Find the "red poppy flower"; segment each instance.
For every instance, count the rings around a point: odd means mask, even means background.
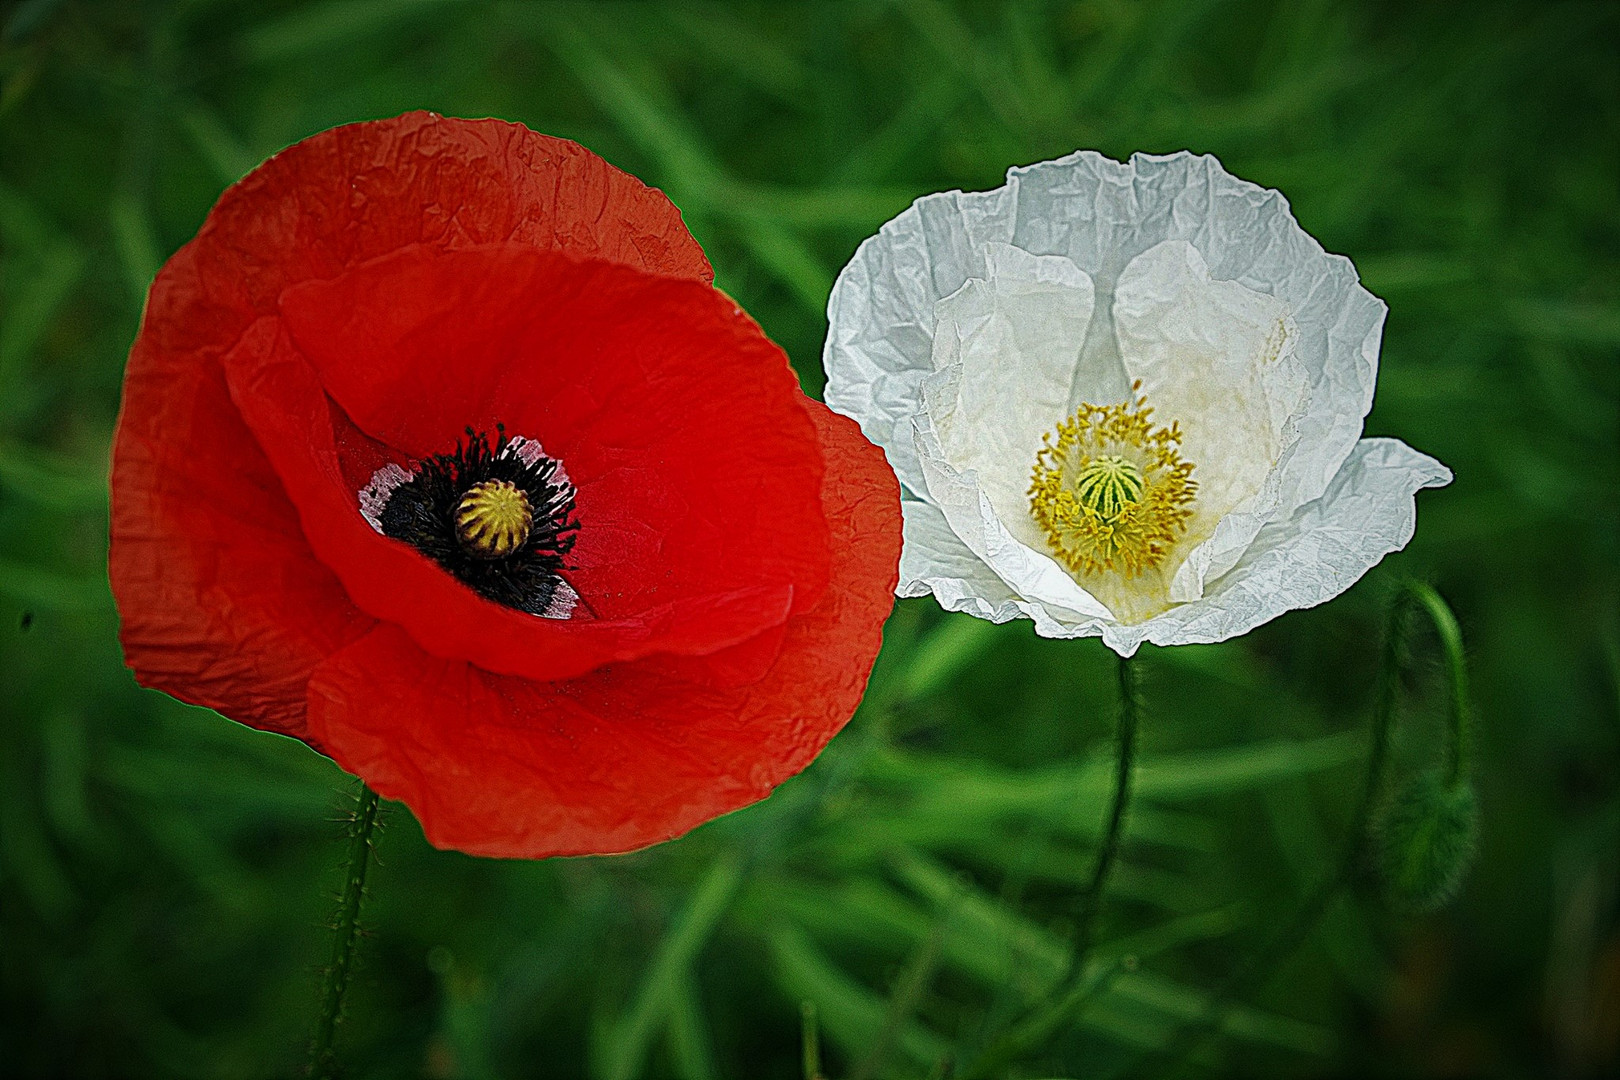
[[[127,660],[143,684],[310,744],[416,812],[431,842],[479,854],[524,857],[628,850],[668,838],[761,797],[810,761],[855,710],[892,601],[900,543],[897,483],[881,455],[850,422],[802,396],[782,353],[711,281],[712,271],[668,199],[574,144],[497,121],[457,121],[419,113],[326,131],[277,155],[225,194],[195,237],[157,275],[129,362],[113,460],[110,568]]]

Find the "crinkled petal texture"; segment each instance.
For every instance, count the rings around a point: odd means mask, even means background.
[[[901,595],[933,593],[944,606],[998,621],[1027,616],[1048,637],[1099,636],[1125,656],[1141,645],[1217,641],[1338,594],[1413,534],[1416,490],[1448,483],[1451,473],[1437,461],[1390,440],[1359,440],[1373,392],[1385,306],[1362,288],[1348,259],[1328,254],[1296,224],[1282,195],[1231,177],[1212,156],[1136,156],[1124,165],[1090,151],[1009,172],[1005,187],[985,193],[950,192],[923,198],[864,243],[834,285],[825,353],[828,405],[854,418],[883,449],[905,488]],[[1184,531],[1158,564],[1138,576],[1075,572],[1055,558],[1029,507],[1031,470],[1045,434],[1080,407],[1125,404],[1139,385],[1159,424],[1176,423],[1198,487]]]
[[[627,851],[677,835],[714,816],[760,799],[810,761],[854,712],[881,643],[881,624],[891,608],[901,541],[895,520],[899,489],[885,460],[852,423],[812,402],[807,405],[828,463],[817,503],[826,517],[837,558],[827,587],[813,606],[790,621],[762,678],[745,683],[687,683],[654,664],[604,667],[576,680],[549,683],[497,675],[471,663],[428,656],[397,625],[383,624],[324,661],[309,684],[309,728],[341,764],[367,779],[379,792],[412,805],[432,843],[480,854],[504,857]]]
[[[479,854],[526,856],[625,850],[664,839],[755,799],[808,762],[855,710],[893,593],[900,538],[897,487],[879,452],[851,425],[803,397],[782,352],[711,281],[709,266],[669,200],[574,144],[504,123],[412,115],[327,131],[278,155],[225,194],[197,236],[159,272],[130,360],[114,453],[110,568],[127,660],[142,683],[256,726],[301,738],[416,810],[433,841]],[[413,547],[381,535],[360,513],[357,494],[378,469],[452,450],[465,431],[500,426],[541,444],[575,484],[581,529],[564,574],[582,599],[571,619],[542,619],[485,600]]]

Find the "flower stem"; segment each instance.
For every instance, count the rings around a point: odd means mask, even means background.
[[[379,804],[378,795],[362,782],[355,811],[349,822],[349,840],[346,870],[334,924],[332,955],[323,978],[321,1007],[311,1043],[310,1076],[319,1080],[335,1076],[333,1046],[337,1022],[341,1014],[344,996],[353,968],[354,946],[359,934],[358,919],[369,861],[371,840]]]
[[[1140,711],[1138,676],[1131,657],[1120,656],[1118,660],[1119,714],[1115,780],[1109,819],[1089,885],[1083,897],[1077,924],[1074,944],[1064,976],[1060,983],[1060,996],[1071,988],[1082,976],[1093,941],[1096,921],[1107,880],[1115,863],[1130,795],[1134,767],[1136,736]]]
[[[1123,965],[1119,960],[1090,984],[1083,984],[1086,964],[1094,938],[1095,925],[1106,884],[1117,857],[1133,777],[1140,706],[1138,673],[1131,658],[1122,656],[1118,660],[1119,714],[1115,781],[1108,821],[1089,885],[1082,897],[1073,946],[1065,971],[1044,1002],[969,1063],[959,1074],[963,1080],[1003,1075],[1006,1065],[1047,1041],[1064,1024],[1072,1020],[1110,984]]]
[[[1344,890],[1355,882],[1368,857],[1373,837],[1373,819],[1384,793],[1399,706],[1402,670],[1407,662],[1411,614],[1419,606],[1431,617],[1446,657],[1451,695],[1451,737],[1448,744],[1448,767],[1453,784],[1465,776],[1469,763],[1468,685],[1461,631],[1448,605],[1431,586],[1411,580],[1402,584],[1394,599],[1386,623],[1377,688],[1372,741],[1362,793],[1337,867],[1312,891],[1291,922],[1263,948],[1235,967],[1210,995],[1199,1014],[1171,1035],[1162,1049],[1132,1070],[1129,1075],[1167,1075],[1174,1072],[1220,1029],[1238,999],[1265,985],[1280,966],[1305,942]]]
[[[1469,682],[1461,630],[1454,614],[1441,596],[1429,585],[1416,581],[1406,583],[1404,590],[1430,617],[1445,659],[1450,695],[1450,739],[1448,743],[1447,768],[1449,782],[1456,783],[1467,775],[1471,762],[1472,741],[1469,714]]]
[[[1338,870],[1322,887],[1335,889],[1351,880],[1365,858],[1371,838],[1373,816],[1384,794],[1389,759],[1399,708],[1402,669],[1409,651],[1410,614],[1413,602],[1412,594],[1403,586],[1396,595],[1387,618],[1377,682],[1372,742],[1362,794],[1352,822]]]

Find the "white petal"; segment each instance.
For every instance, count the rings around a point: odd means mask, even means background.
[[[1020,617],[1032,619],[1041,635],[1061,638],[1100,634],[1103,623],[1110,621],[1104,614],[1088,618],[1065,612],[1068,621],[1059,621],[1042,604],[1023,599],[995,574],[984,560],[969,549],[950,527],[937,507],[920,501],[904,500],[902,504],[904,535],[898,594],[907,598],[932,593],[947,611],[963,611],[999,624]]]
[[[1127,265],[1116,288],[1113,320],[1127,374],[1139,380],[1160,424],[1177,422],[1184,433],[1181,456],[1194,463],[1198,490],[1185,536],[1160,569],[1170,580],[1164,601],[1190,601],[1202,596],[1205,579],[1221,575],[1235,563],[1263,525],[1277,515],[1282,502],[1283,475],[1298,442],[1298,416],[1305,405],[1307,377],[1296,355],[1299,334],[1285,302],[1234,282],[1213,280],[1199,251],[1185,241],[1168,240],[1148,250]]]
[[[1318,497],[1354,445],[1371,404],[1385,305],[1360,287],[1353,265],[1342,256],[1330,255],[1294,221],[1285,197],[1229,175],[1213,157],[1180,153],[1164,157],[1139,154],[1123,165],[1089,151],[1009,172],[1009,188],[1017,187],[1017,227],[1010,242],[1033,253],[1063,253],[1096,279],[1099,306],[1110,309],[1114,286],[1129,261],[1165,240],[1187,241],[1202,255],[1213,277],[1277,297],[1287,305],[1299,334],[1296,351],[1310,382],[1310,402],[1299,418],[1300,450],[1288,464],[1279,493],[1284,510]]]
[[[921,409],[922,381],[932,370],[932,342],[936,303],[960,289],[969,279],[986,277],[985,253],[988,243],[1010,240],[1012,203],[1003,191],[979,194],[947,193],[923,197],[864,242],[836,281],[828,301],[829,334],[824,347],[824,366],[829,378],[824,395],[828,406],[857,420],[866,436],[884,450],[902,482],[916,492],[922,489],[921,467],[911,446],[911,417]]]
[[[1035,255],[1064,255],[1094,279],[1099,309],[1096,349],[1112,348],[1112,325],[1106,325],[1116,283],[1130,261],[1164,240],[1184,240],[1199,250],[1214,277],[1276,296],[1289,306],[1301,335],[1298,351],[1311,379],[1311,405],[1300,421],[1304,452],[1290,466],[1283,498],[1289,507],[1320,495],[1360,433],[1360,422],[1370,407],[1385,306],[1360,287],[1349,259],[1329,254],[1294,221],[1284,196],[1231,176],[1211,156],[1139,154],[1123,165],[1089,150],[1007,172],[1007,186],[984,193],[949,192],[923,197],[864,243],[840,276],[829,302],[830,331],[824,354],[828,404],[860,421],[868,436],[889,451],[907,484],[917,477],[904,420],[920,403],[920,380],[930,369],[933,304],[972,278],[986,276],[985,251],[991,242],[1010,244]]]
[[[942,543],[910,550],[915,512],[908,509],[907,589],[932,588],[946,605],[968,611],[975,587],[993,618],[1021,609],[1047,637],[1106,633],[1110,645],[1127,653],[1143,640],[1219,640],[1283,611],[1333,596],[1386,552],[1403,544],[1411,529],[1411,489],[1444,481],[1444,467],[1401,446],[1407,465],[1373,461],[1365,445],[1347,465],[1371,402],[1385,307],[1359,286],[1350,261],[1327,253],[1294,222],[1283,196],[1229,176],[1212,157],[1137,155],[1124,165],[1088,151],[1008,172],[1006,186],[986,193],[949,192],[920,199],[861,246],[832,291],[825,356],[828,404],[858,420],[867,436],[883,448],[909,491],[940,509],[927,526],[937,542],[947,530],[958,542],[949,565],[927,569]],[[1123,400],[1124,364],[1114,322],[1115,293],[1131,261],[1164,241],[1184,241],[1202,257],[1211,278],[1277,299],[1291,316],[1293,354],[1309,390],[1293,421],[1295,451],[1282,451],[1258,493],[1237,505],[1177,586],[1176,596],[1196,596],[1201,576],[1206,596],[1131,627],[1095,615],[1096,602],[1048,557],[1016,539],[1024,514],[995,508],[979,477],[995,470],[952,466],[946,446],[957,434],[936,430],[926,405],[950,400],[949,376],[934,378],[937,314],[951,314],[954,334],[963,322],[940,304],[972,279],[991,279],[993,245],[1008,245],[1034,256],[1062,256],[1091,278],[1096,303],[1063,412],[1102,396],[1113,371],[1112,400]],[[1342,521],[1323,494],[1330,485],[1364,512],[1404,513],[1405,532],[1386,544],[1380,520]],[[1406,484],[1404,503],[1392,510],[1375,494],[1401,470],[1429,479]],[[1295,537],[1325,563],[1314,570],[1303,555],[1289,556],[1281,585],[1265,577]],[[1265,586],[1283,589],[1281,600],[1236,602],[1239,594]],[[961,573],[961,559],[984,559],[1000,591],[985,576]],[[1312,576],[1338,583],[1317,598],[1297,581]],[[1318,544],[1303,532],[1314,516],[1335,534]],[[1272,521],[1232,566],[1261,518]],[[1217,612],[1269,608],[1256,618]]]
[[[1287,611],[1314,606],[1338,596],[1389,553],[1403,548],[1413,535],[1416,517],[1415,491],[1449,484],[1453,475],[1444,465],[1395,439],[1361,439],[1323,495],[1263,529],[1241,561],[1211,586],[1204,597],[1136,626],[1110,626],[1103,632],[1106,644],[1127,656],[1144,640],[1163,645],[1221,641],[1243,633]]]
[[[938,507],[955,536],[1024,600],[1051,609],[1055,621],[1078,618],[1108,618],[1108,611],[1050,557],[1024,544],[1010,532],[1006,521],[996,511],[972,470],[960,471],[945,458],[930,417],[925,414],[914,419],[914,445],[924,476],[923,490],[928,501]]]
[[[918,596],[933,592],[943,606],[952,611],[966,610],[979,617],[1002,623],[1025,613],[1016,605],[1017,597],[994,573],[982,559],[965,546],[952,530],[937,507],[917,500],[902,500],[903,538],[898,595],[906,597]]]
[[[1090,278],[1062,256],[1035,257],[1004,244],[987,245],[987,279],[973,279],[936,304],[932,375],[923,382],[923,402],[944,457],[959,474],[972,473],[1000,519],[1018,540],[1039,550],[1044,541],[1027,508],[1031,470],[1045,434],[1063,417],[1076,365],[1093,313],[1093,290]]]

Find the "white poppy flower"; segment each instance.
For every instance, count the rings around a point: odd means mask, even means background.
[[[1349,259],[1327,253],[1294,221],[1284,197],[1230,176],[1212,156],[1135,156],[1126,165],[1084,150],[1055,161],[1009,170],[1006,186],[987,193],[950,192],[923,197],[862,245],[833,288],[825,353],[827,404],[853,417],[885,453],[905,486],[901,596],[933,592],[943,606],[999,622],[1029,616],[1043,637],[1099,636],[1125,656],[1146,640],[1161,645],[1225,640],[1292,609],[1317,605],[1339,594],[1414,533],[1416,490],[1449,483],[1447,467],[1393,439],[1359,439],[1372,400],[1385,305],[1361,287]]]

